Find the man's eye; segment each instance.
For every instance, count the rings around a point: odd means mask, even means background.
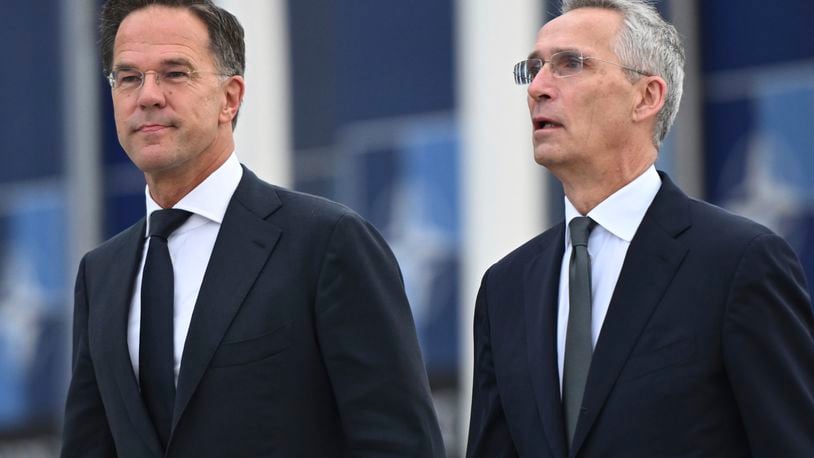
[[[164,73],[163,78],[168,81],[177,82],[183,81],[187,79],[189,75],[188,72],[182,71],[169,71]]]
[[[573,69],[579,68],[582,64],[581,59],[577,56],[564,56],[562,60],[561,65],[568,68]]]
[[[123,75],[120,75],[118,79],[118,84],[128,85],[133,84],[139,84],[141,80],[141,76],[136,74],[127,74]]]

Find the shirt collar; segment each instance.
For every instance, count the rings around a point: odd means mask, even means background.
[[[600,226],[615,236],[629,243],[635,234],[647,210],[661,187],[661,180],[654,166],[652,164],[644,173],[611,195],[589,212],[587,216],[591,218]],[[565,196],[566,246],[570,243],[567,225],[574,217],[582,216]]]
[[[185,210],[219,224],[221,223],[232,196],[242,178],[243,170],[234,151],[224,163],[178,202],[173,208]],[[153,212],[162,208],[150,197],[149,188],[145,186],[147,223],[147,234],[149,234],[149,215]]]

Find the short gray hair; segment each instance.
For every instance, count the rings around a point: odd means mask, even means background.
[[[675,27],[664,20],[654,6],[645,0],[563,0],[562,14],[580,8],[599,8],[617,11],[623,16],[623,26],[618,36],[614,49],[622,64],[663,78],[668,86],[664,105],[658,114],[653,138],[654,144],[658,147],[666,136],[676,117],[683,91],[685,52],[679,35]],[[633,81],[640,77],[638,73],[627,71],[629,76]]]

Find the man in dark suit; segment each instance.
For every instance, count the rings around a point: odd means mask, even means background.
[[[475,367],[467,457],[808,457],[814,456],[814,318],[801,266],[787,243],[765,227],[683,194],[665,175],[653,169],[658,148],[673,121],[682,92],[684,52],[677,31],[642,0],[564,0],[563,14],[541,28],[532,54],[514,68],[517,83],[527,84],[535,160],[559,179],[565,192],[565,220],[513,251],[486,271],[477,299],[474,319]]]
[[[102,11],[101,55],[110,80],[118,135],[125,152],[145,176],[148,216],[86,255],[79,268],[76,286],[72,375],[66,407],[62,457],[386,457],[442,457],[443,447],[412,319],[396,260],[376,230],[349,209],[330,201],[268,185],[240,165],[234,153],[233,128],[243,95],[244,44],[242,28],[232,15],[207,0],[109,0]]]

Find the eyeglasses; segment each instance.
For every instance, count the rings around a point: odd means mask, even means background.
[[[651,75],[643,71],[632,68],[613,62],[593,57],[585,57],[581,53],[572,51],[563,51],[554,54],[547,60],[539,58],[532,58],[516,63],[513,70],[515,83],[519,85],[530,84],[542,69],[545,63],[548,63],[552,74],[557,77],[562,78],[570,77],[579,74],[583,69],[585,60],[594,60],[611,64],[627,70],[647,76]]]
[[[136,90],[142,87],[147,74],[152,73],[155,75],[155,81],[158,86],[162,83],[172,86],[181,86],[185,85],[191,81],[195,75],[202,74],[215,74],[221,76],[231,76],[215,72],[208,72],[193,70],[185,70],[173,69],[158,71],[151,70],[142,72],[142,71],[131,69],[123,69],[110,72],[107,76],[108,81],[112,89],[122,92],[128,92]]]

